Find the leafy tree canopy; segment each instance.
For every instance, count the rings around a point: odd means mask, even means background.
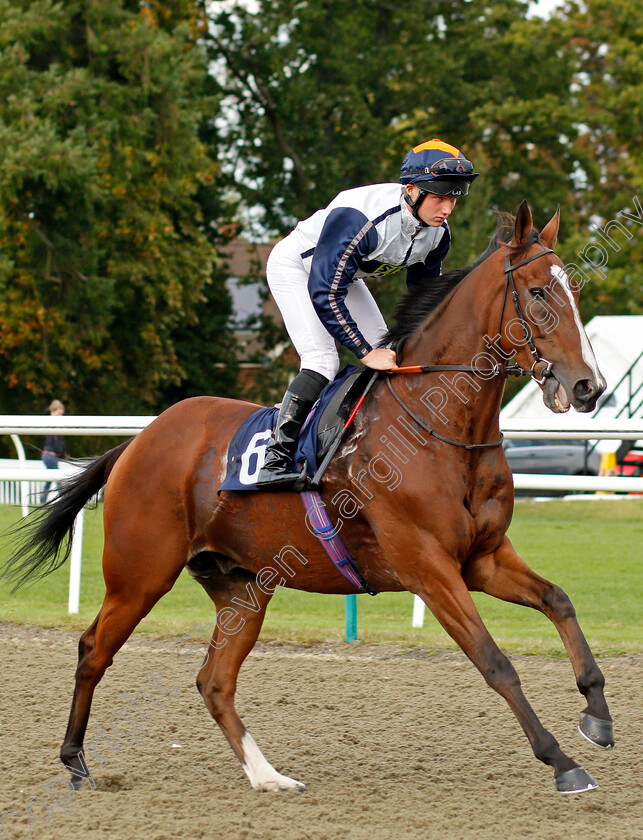
[[[212,293],[214,245],[217,239],[215,190],[218,168],[199,132],[205,114],[213,111],[217,103],[207,85],[206,59],[198,41],[206,23],[199,5],[183,0],[164,2],[0,0],[0,245],[0,395],[5,412],[40,411],[53,395],[85,413],[154,411],[165,390],[190,378],[180,333],[188,323],[197,333],[196,312],[209,295],[224,316],[217,329],[223,333],[230,304],[225,292]],[[205,225],[202,207],[211,214]]]
[[[527,197],[538,224],[545,224],[560,203],[562,214],[561,254],[572,262],[592,235],[589,220],[613,218],[618,210],[632,207],[633,196],[642,191],[641,140],[643,7],[635,0],[591,0],[569,4],[549,19],[527,17],[528,3],[515,0],[496,5],[479,0],[439,0],[299,2],[295,0],[257,0],[250,10],[246,3],[215,4],[210,29],[210,48],[224,100],[220,148],[240,197],[264,230],[285,234],[295,221],[325,205],[338,191],[365,183],[397,180],[401,158],[414,144],[435,135],[462,147],[483,174],[453,216],[454,241],[449,266],[466,263],[482,250],[494,225],[493,210],[512,210]],[[582,299],[585,312],[642,312],[641,283],[634,276],[643,238],[632,222],[633,238],[610,262],[609,280],[588,283]],[[391,288],[386,284],[383,309],[390,310]]]
[[[643,8],[638,0],[572,0],[548,20],[527,17],[527,0],[492,3],[479,0],[242,0],[210,3],[200,0],[0,0],[0,329],[0,400],[6,412],[40,411],[55,395],[82,412],[156,411],[179,398],[200,393],[235,393],[236,377],[225,264],[219,254],[229,216],[239,205],[249,234],[263,238],[286,233],[296,221],[323,206],[340,190],[366,183],[397,180],[401,158],[416,143],[436,135],[461,147],[482,174],[453,216],[454,243],[448,267],[469,262],[482,250],[494,226],[493,210],[511,210],[527,197],[539,225],[562,205],[561,257],[585,266],[588,278],[581,300],[584,315],[643,312],[643,294],[638,267],[643,260],[643,231],[634,197],[643,202],[643,56]],[[373,288],[388,317],[402,285],[401,277],[390,277]],[[591,242],[604,245],[608,270],[593,270],[586,260],[606,259]],[[611,224],[614,248],[592,229]],[[263,323],[270,348],[279,334]]]

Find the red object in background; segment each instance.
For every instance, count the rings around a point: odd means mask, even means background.
[[[643,451],[630,451],[623,460],[621,465],[618,468],[618,474],[624,476],[633,476],[638,477],[643,475]]]

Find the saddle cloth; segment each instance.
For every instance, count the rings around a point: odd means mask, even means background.
[[[367,368],[350,365],[342,369],[333,382],[326,386],[302,427],[295,457],[295,464],[300,471],[305,461],[307,475],[312,478],[319,464],[362,393],[373,371]],[[265,459],[265,452],[274,428],[278,414],[278,407],[261,408],[252,414],[238,429],[229,445],[226,477],[219,490],[251,491],[257,490],[256,481]]]

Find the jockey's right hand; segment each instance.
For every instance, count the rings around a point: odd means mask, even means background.
[[[396,353],[392,349],[386,348],[375,348],[367,353],[361,360],[363,364],[372,369],[384,371],[393,370],[397,369],[396,358]]]

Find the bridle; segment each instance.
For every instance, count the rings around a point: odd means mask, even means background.
[[[489,379],[497,375],[508,376],[530,376],[537,384],[542,385],[546,379],[552,376],[553,363],[541,356],[533,341],[530,329],[523,313],[513,275],[513,271],[549,253],[554,253],[553,249],[546,248],[516,263],[511,263],[508,246],[505,252],[504,270],[505,274],[505,283],[497,335],[501,335],[502,323],[510,288],[515,311],[534,360],[530,370],[517,365],[504,365],[497,363],[488,371],[484,371],[484,378]],[[444,437],[430,427],[412,411],[393,389],[391,375],[387,379],[387,387],[395,399],[421,428],[440,441],[469,450],[497,447],[503,443],[504,437],[501,433],[499,440],[488,443],[476,444],[467,444]],[[483,372],[477,367],[462,365],[419,365],[402,367],[390,372],[390,374],[425,373],[452,371],[465,372],[480,376]],[[542,362],[546,365],[539,379],[536,373],[536,366]]]
[[[505,285],[497,335],[501,335],[502,324],[509,288],[510,288],[515,309],[534,361],[530,369],[526,370],[518,366],[504,367],[505,375],[512,375],[521,376],[528,375],[532,377],[537,384],[542,385],[546,379],[552,376],[553,363],[541,357],[533,341],[530,329],[523,314],[513,275],[514,270],[549,253],[554,253],[553,249],[545,248],[539,252],[517,263],[511,264],[509,253],[509,247],[505,253]],[[534,369],[540,362],[545,362],[545,367],[539,380]]]

